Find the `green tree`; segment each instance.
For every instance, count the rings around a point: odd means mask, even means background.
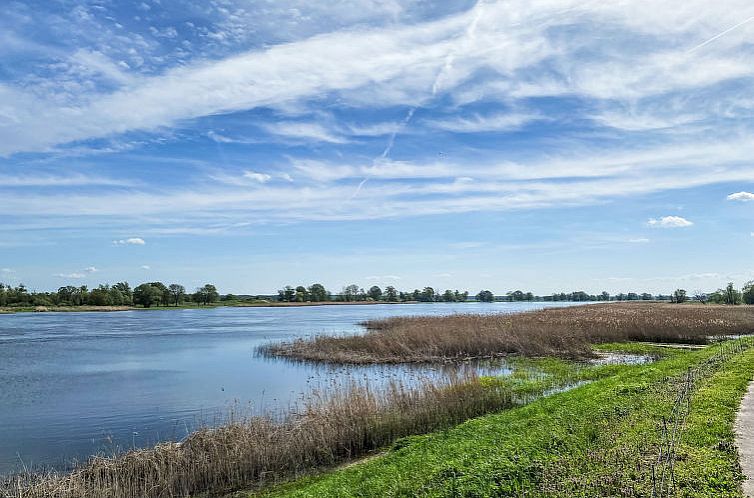
[[[173,283],[175,284],[169,284],[168,289],[170,296],[171,301],[173,302],[176,307],[182,302],[185,297],[186,293],[185,287],[182,285]]]
[[[431,287],[425,287],[421,292],[418,300],[422,302],[434,302],[435,300],[435,290]]]
[[[158,287],[156,287],[149,283],[145,283],[136,287],[133,291],[133,300],[135,304],[141,305],[146,308],[149,308],[154,305],[158,305],[161,301],[162,297],[162,290]]]
[[[208,305],[219,300],[219,294],[215,286],[211,284],[206,284],[202,287],[197,289],[194,295],[195,301],[201,304]]]
[[[311,301],[316,302],[325,302],[331,300],[331,296],[330,294],[323,285],[319,283],[315,283],[310,286],[308,290]]]
[[[742,299],[744,303],[749,304],[754,304],[754,281],[750,281],[745,284],[742,294]]]
[[[122,296],[123,301],[121,304],[129,305],[133,303],[133,293],[128,282],[119,282],[115,284],[112,288],[118,291]]]
[[[494,295],[491,291],[487,290],[481,290],[476,296],[477,301],[484,302],[488,302],[490,303],[494,301]]]
[[[688,299],[686,290],[682,289],[678,289],[674,291],[673,296],[673,301],[676,303],[683,303],[687,301]]]
[[[724,304],[733,305],[737,305],[741,303],[742,299],[741,293],[735,289],[733,282],[729,282],[725,289],[722,291],[723,295],[723,300]]]
[[[292,286],[286,286],[285,288],[278,291],[278,300],[281,302],[291,302],[295,301],[296,293]]]
[[[388,286],[385,288],[384,297],[385,301],[392,302],[396,302],[400,299],[397,291],[395,287],[393,286]]]
[[[343,288],[341,295],[341,300],[349,302],[358,300],[359,296],[359,292],[360,290],[358,286],[354,284],[352,284]]]
[[[298,286],[295,290],[295,301],[298,302],[306,302],[310,300],[309,294],[307,289],[303,286]]]
[[[169,306],[171,299],[171,292],[165,284],[161,282],[150,282],[150,285],[160,290],[160,295],[159,304],[165,306]]]
[[[378,286],[375,285],[370,288],[367,293],[368,297],[375,301],[379,301],[382,297],[383,293],[382,289]]]
[[[109,286],[105,285],[101,285],[97,288],[92,290],[89,294],[89,304],[96,306],[107,306],[112,305],[112,300]]]
[[[520,290],[517,290],[513,292],[508,294],[511,301],[524,301],[526,298],[526,294]]]
[[[126,302],[126,298],[122,292],[118,289],[114,287],[110,287],[108,292],[111,304],[117,306],[125,305],[131,303],[130,299]]]

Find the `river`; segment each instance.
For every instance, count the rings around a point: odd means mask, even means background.
[[[443,375],[448,367],[430,366],[357,366],[339,367],[307,364],[263,357],[255,352],[264,343],[320,334],[358,333],[360,320],[399,315],[443,315],[457,312],[480,313],[511,313],[564,304],[552,303],[439,303],[435,304],[357,305],[276,308],[230,308],[155,310],[117,312],[29,313],[0,315],[0,474],[47,466],[61,467],[98,453],[111,454],[128,448],[149,446],[163,440],[178,440],[201,425],[221,423],[230,411],[245,414],[284,410],[309,392],[346,380],[379,383],[391,378],[409,381],[417,377]]]

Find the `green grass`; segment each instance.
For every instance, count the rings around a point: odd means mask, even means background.
[[[663,441],[663,417],[668,419],[689,368],[699,368],[729,345],[722,344],[695,351],[661,351],[665,358],[653,364],[640,366],[612,365],[574,370],[557,360],[540,360],[539,367],[553,374],[551,378],[596,379],[587,385],[531,402],[525,406],[478,418],[445,431],[401,439],[383,455],[349,467],[306,478],[266,491],[263,496],[331,497],[406,496],[536,496],[559,497],[615,496],[652,496],[652,471],[660,472],[657,461]],[[674,487],[668,496],[741,497],[740,484],[743,479],[732,442],[735,413],[754,370],[754,348],[723,361],[711,362],[692,389],[690,408],[675,454]],[[626,346],[602,345],[602,350],[626,350]],[[635,345],[631,352],[650,351],[646,345]]]

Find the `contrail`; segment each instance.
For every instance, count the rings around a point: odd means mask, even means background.
[[[753,16],[725,30],[691,49],[686,52],[688,54],[693,52],[711,43],[734,30],[754,20],[754,16]]]
[[[373,162],[373,167],[378,159],[384,159],[388,157],[394,145],[395,141],[396,135],[406,127],[411,120],[418,106],[411,107],[402,121],[399,127],[392,132],[385,148],[381,154]],[[371,177],[371,174],[364,177],[348,200],[351,200],[356,197],[367,182]]]
[[[409,125],[416,111],[421,105],[415,105],[409,109],[406,115],[397,128],[392,132],[385,148],[381,154],[373,160],[373,166],[377,161],[386,159],[390,154],[395,142],[396,136]],[[431,91],[431,98],[435,98],[441,86],[442,79],[452,69],[458,50],[456,43],[455,50],[450,50],[445,59],[443,65],[438,72],[432,84]],[[473,41],[475,37],[478,24],[482,15],[482,7],[486,0],[478,0],[472,9],[475,13],[470,23],[465,32],[461,42]],[[354,192],[348,200],[354,199],[372,176],[370,173],[361,181]]]

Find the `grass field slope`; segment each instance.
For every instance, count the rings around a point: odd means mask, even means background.
[[[654,496],[741,497],[742,476],[734,444],[733,424],[739,403],[754,372],[754,350],[749,338],[676,354],[650,365],[617,367],[615,374],[569,391],[542,398],[527,405],[472,420],[449,430],[400,440],[379,457],[315,477],[306,478],[267,492],[262,496],[318,497],[417,496],[466,496],[473,497],[506,496],[559,497]],[[250,492],[239,496],[256,496]]]

